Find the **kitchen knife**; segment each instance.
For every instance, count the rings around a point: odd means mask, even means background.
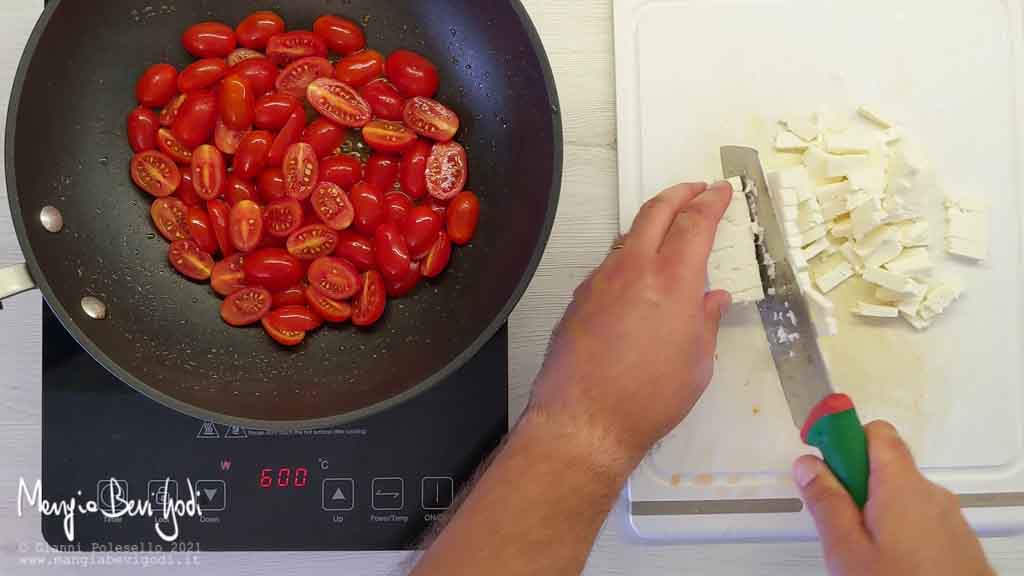
[[[775,212],[757,149],[729,146],[720,150],[725,178],[741,177],[747,190],[753,184],[753,191],[748,198],[754,218],[763,231],[756,246],[762,281],[766,295],[758,307],[774,361],[793,419],[805,443],[820,449],[826,463],[844,486],[858,506],[862,508],[867,500],[869,467],[864,431],[851,399],[843,394],[836,394],[831,382],[826,362],[819,347],[817,334],[808,305],[788,258],[784,234]]]

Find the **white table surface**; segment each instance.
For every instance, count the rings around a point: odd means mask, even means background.
[[[560,209],[551,241],[539,273],[510,321],[511,412],[518,415],[528,396],[531,381],[538,370],[551,328],[567,304],[573,289],[602,259],[617,230],[616,140],[611,0],[523,0],[549,52],[559,89],[565,126],[565,172]],[[39,293],[29,293],[5,302],[0,317],[0,365],[6,375],[0,386],[0,574],[115,574],[139,572],[136,567],[28,567],[22,561],[28,556],[60,561],[52,552],[34,552],[41,543],[39,516],[33,512],[17,518],[16,499],[19,477],[33,482],[40,475],[40,342],[41,326]],[[821,555],[816,543],[719,545],[651,545],[632,540],[626,521],[624,504],[620,501],[595,546],[587,574],[784,574],[793,576],[824,573]],[[282,575],[319,573],[353,575],[403,574],[409,555],[405,553],[203,553],[198,566],[149,568],[145,573],[157,575],[174,573]],[[10,88],[20,53],[40,9],[39,0],[4,0],[0,7],[0,122],[4,122]],[[986,541],[986,548],[1001,574],[1024,573],[1024,539]],[[0,266],[22,261],[7,205],[5,184],[0,185]]]

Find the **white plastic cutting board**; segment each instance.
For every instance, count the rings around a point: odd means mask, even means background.
[[[811,113],[825,103],[836,112],[872,102],[902,112],[901,120],[933,164],[933,244],[941,248],[943,190],[982,195],[992,203],[992,258],[982,266],[955,262],[933,249],[944,271],[962,276],[968,284],[967,295],[927,333],[917,333],[901,322],[868,323],[852,318],[844,309],[860,287],[851,282],[836,298],[842,310],[842,334],[824,343],[838,388],[854,397],[863,419],[888,418],[905,434],[927,475],[962,495],[969,518],[984,533],[1014,531],[1024,528],[1024,305],[1021,201],[1024,194],[1024,19],[1020,0],[615,0],[621,223],[625,232],[643,201],[675,182],[720,177],[719,146],[744,143],[766,149],[777,118],[790,113]],[[736,307],[722,329],[715,381],[692,415],[654,451],[630,481],[631,521],[642,537],[695,540],[811,538],[814,530],[788,477],[791,460],[806,451],[792,422],[754,308]]]

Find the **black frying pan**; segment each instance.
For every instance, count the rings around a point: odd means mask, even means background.
[[[11,209],[29,273],[64,326],[109,371],[147,396],[195,417],[254,428],[291,429],[339,425],[392,406],[435,385],[462,365],[499,329],[523,293],[538,264],[553,222],[561,179],[562,138],[557,96],[548,61],[525,11],[517,0],[298,0],[259,2],[252,0],[55,0],[48,5],[26,48],[13,89],[6,134],[6,173]],[[364,23],[371,46],[386,53],[403,46],[421,52],[437,64],[443,81],[439,98],[456,109],[464,124],[457,138],[469,149],[470,188],[481,196],[483,209],[479,233],[471,246],[458,251],[449,270],[436,282],[421,285],[412,297],[389,304],[388,314],[374,329],[326,328],[293,352],[276,346],[260,328],[230,329],[219,320],[219,301],[208,286],[191,283],[172,271],[166,261],[167,243],[155,233],[148,216],[149,198],[132,185],[128,171],[131,152],[125,137],[125,116],[135,105],[134,82],[149,64],[166,61],[181,67],[192,61],[179,44],[181,33],[192,23],[216,19],[234,25],[253,10],[270,8],[284,16],[290,28],[309,28],[320,14],[333,12]],[[56,206],[65,220],[62,232],[50,233],[39,223],[42,208]],[[81,305],[84,297],[95,297],[107,307],[106,319],[92,319]],[[0,276],[0,294],[23,288],[10,270]]]

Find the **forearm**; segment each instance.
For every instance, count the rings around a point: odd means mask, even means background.
[[[413,574],[419,575],[486,574],[503,575],[572,574],[581,572],[598,531],[635,463],[631,457],[619,456],[591,433],[583,433],[572,424],[531,410],[517,426],[493,462],[440,536],[425,554]]]

